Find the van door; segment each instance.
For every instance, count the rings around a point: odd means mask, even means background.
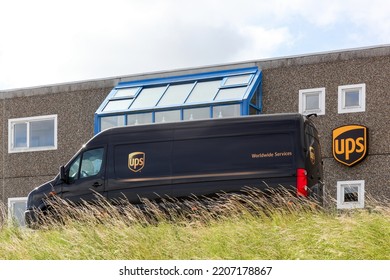
[[[80,202],[81,200],[90,201],[94,200],[99,195],[103,193],[105,185],[105,148],[103,147],[86,150],[81,153],[71,162],[66,171],[67,182],[62,183],[62,198],[74,202]]]
[[[128,143],[113,145],[109,155],[110,161],[110,177],[107,183],[107,198],[111,200],[118,200],[125,199],[131,203],[137,204],[141,202],[141,198],[152,200],[157,200],[171,195],[172,172],[171,169],[171,158],[173,142],[170,140],[161,141],[157,140],[139,143]],[[153,137],[152,131],[149,135]]]
[[[323,172],[322,161],[321,148],[318,136],[318,133],[315,127],[310,124],[310,122],[305,122],[305,144],[306,154],[305,165],[308,175],[307,173],[308,182],[308,186],[310,190],[309,194],[318,196],[322,198],[322,188]]]

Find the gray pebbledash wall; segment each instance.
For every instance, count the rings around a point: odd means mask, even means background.
[[[337,181],[356,180],[365,180],[365,192],[377,198],[385,197],[390,198],[390,127],[388,113],[390,106],[390,46],[379,46],[377,47],[272,59],[180,70],[144,74],[22,89],[0,91],[0,133],[2,140],[0,151],[0,200],[6,203],[9,197],[24,197],[34,188],[55,176],[58,172],[59,166],[65,164],[89,138],[93,137],[93,114],[114,86],[121,81],[141,80],[220,70],[257,66],[263,71],[263,113],[298,112],[298,104],[299,90],[324,87],[326,100],[325,113],[314,120],[321,135],[322,153],[324,159],[325,181],[327,191],[335,197]],[[8,153],[8,119],[48,115],[58,114],[58,150],[17,153]],[[353,167],[347,167],[335,161],[332,156],[332,129],[346,124],[360,124],[369,127],[369,143],[368,156],[364,161]],[[366,112],[338,114],[338,86],[366,83]]]
[[[263,68],[264,113],[289,112],[296,112],[298,108],[298,90],[303,89],[325,87],[326,104],[325,115],[318,116],[315,120],[321,135],[322,152],[324,159],[325,181],[328,190],[335,198],[337,181],[356,180],[365,180],[365,192],[379,199],[383,196],[390,197],[390,126],[388,114],[390,107],[390,47],[377,48],[311,56],[304,59],[285,59],[283,64],[281,60],[277,68]],[[369,140],[368,155],[365,160],[353,167],[348,167],[337,162],[332,157],[332,130],[340,126],[349,124],[359,124],[367,126],[369,130]],[[366,112],[338,114],[338,86],[366,83]]]

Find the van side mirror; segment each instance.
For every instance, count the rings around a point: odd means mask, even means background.
[[[67,183],[68,179],[67,181],[67,177],[66,175],[64,166],[61,166],[60,169],[60,180],[66,183]]]

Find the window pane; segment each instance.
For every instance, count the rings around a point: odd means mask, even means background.
[[[357,186],[353,186],[352,185],[344,187],[344,202],[356,202],[358,201],[358,197],[359,187]]]
[[[319,105],[320,100],[319,98],[319,94],[315,93],[313,94],[307,94],[305,95],[306,105],[305,111],[312,110],[319,110],[320,108],[320,103]]]
[[[84,152],[82,161],[81,165],[80,178],[84,178],[96,175],[99,173],[102,165],[103,154],[104,150],[103,148],[102,148],[91,150]]]
[[[124,126],[124,116],[122,115],[118,115],[120,116],[116,116],[102,117],[100,118],[101,124],[101,131],[102,131],[109,128],[114,127],[120,126]]]
[[[257,107],[259,106],[258,101],[259,94],[257,89],[256,91],[253,95],[250,102],[251,104]]]
[[[235,88],[221,89],[215,99],[216,101],[225,100],[241,100],[243,97],[247,89],[247,87],[237,87]]]
[[[180,121],[181,119],[181,115],[180,110],[173,110],[175,111],[170,111],[156,112],[155,115],[155,122],[158,123],[171,122]]]
[[[191,103],[208,102],[212,102],[215,96],[216,95],[221,83],[221,79],[216,81],[200,82],[196,84],[196,85],[191,94],[187,100],[186,103]]]
[[[11,203],[12,211],[11,209],[13,217],[16,220],[20,226],[25,226],[24,213],[24,212],[26,209],[26,201],[15,201]]]
[[[187,84],[175,85],[169,86],[168,90],[167,90],[162,98],[158,104],[158,106],[166,106],[183,104],[190,92],[193,86],[193,83],[189,84]]]
[[[132,114],[127,116],[127,125],[133,125],[148,124],[152,123],[152,113],[143,113],[139,114]]]
[[[359,98],[359,94],[360,95],[358,90],[354,90],[352,91],[346,91],[345,94],[345,107],[360,106]]]
[[[206,107],[202,108],[198,108],[188,109],[184,110],[184,120],[194,120],[207,119],[211,118],[210,113],[210,107]]]
[[[18,123],[14,125],[14,147],[17,148],[23,147],[27,147],[27,123]]]
[[[131,108],[132,109],[147,108],[154,107],[160,99],[166,88],[165,85],[164,87],[148,88],[144,88],[139,94],[132,105]]]
[[[134,88],[130,88],[118,89],[118,90],[114,96],[115,98],[122,97],[126,97],[133,98],[137,92],[139,88],[140,87],[132,87]]]
[[[259,114],[259,111],[255,108],[251,106],[249,106],[249,115],[255,115]]]
[[[220,118],[231,117],[240,116],[240,104],[237,104],[233,105],[217,106],[213,107],[213,118]]]
[[[71,164],[69,170],[68,176],[69,180],[69,182],[73,182],[74,180],[78,179],[79,168],[80,164],[80,154]]]
[[[30,122],[30,147],[44,147],[53,146],[55,145],[54,140],[54,120],[44,120],[42,121],[36,121]]]
[[[123,111],[128,109],[133,99],[127,99],[123,100],[115,100],[109,101],[105,108],[103,110],[104,112],[115,111]]]
[[[228,77],[226,80],[224,85],[227,86],[231,85],[248,84],[252,75],[250,74],[246,75],[243,75]]]

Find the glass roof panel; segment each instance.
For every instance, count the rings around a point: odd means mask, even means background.
[[[145,88],[144,88],[138,95],[133,103],[131,107],[131,109],[138,109],[154,107],[160,99],[166,88],[166,86],[161,87]]]
[[[252,76],[251,74],[246,74],[248,75],[243,75],[227,77],[225,81],[224,86],[230,86],[237,85],[248,84]]]
[[[125,99],[123,100],[112,100],[108,102],[108,103],[103,110],[103,112],[117,111],[121,110],[123,111],[128,109],[133,99]]]
[[[215,96],[216,95],[221,84],[221,80],[216,80],[214,81],[200,82],[196,84],[196,85],[191,94],[187,100],[186,103],[195,103],[208,102],[212,102]]]
[[[215,101],[228,100],[238,100],[242,99],[245,93],[246,93],[247,87],[235,87],[233,88],[229,88],[221,89],[215,99]]]
[[[169,87],[160,101],[159,100],[158,106],[180,105],[184,103],[190,92],[193,87],[194,83],[190,83],[188,84],[183,84],[173,85],[169,86]]]
[[[140,87],[131,87],[133,88],[128,88],[118,89],[114,96],[114,98],[122,97],[126,97],[133,98],[137,92],[139,88]]]

